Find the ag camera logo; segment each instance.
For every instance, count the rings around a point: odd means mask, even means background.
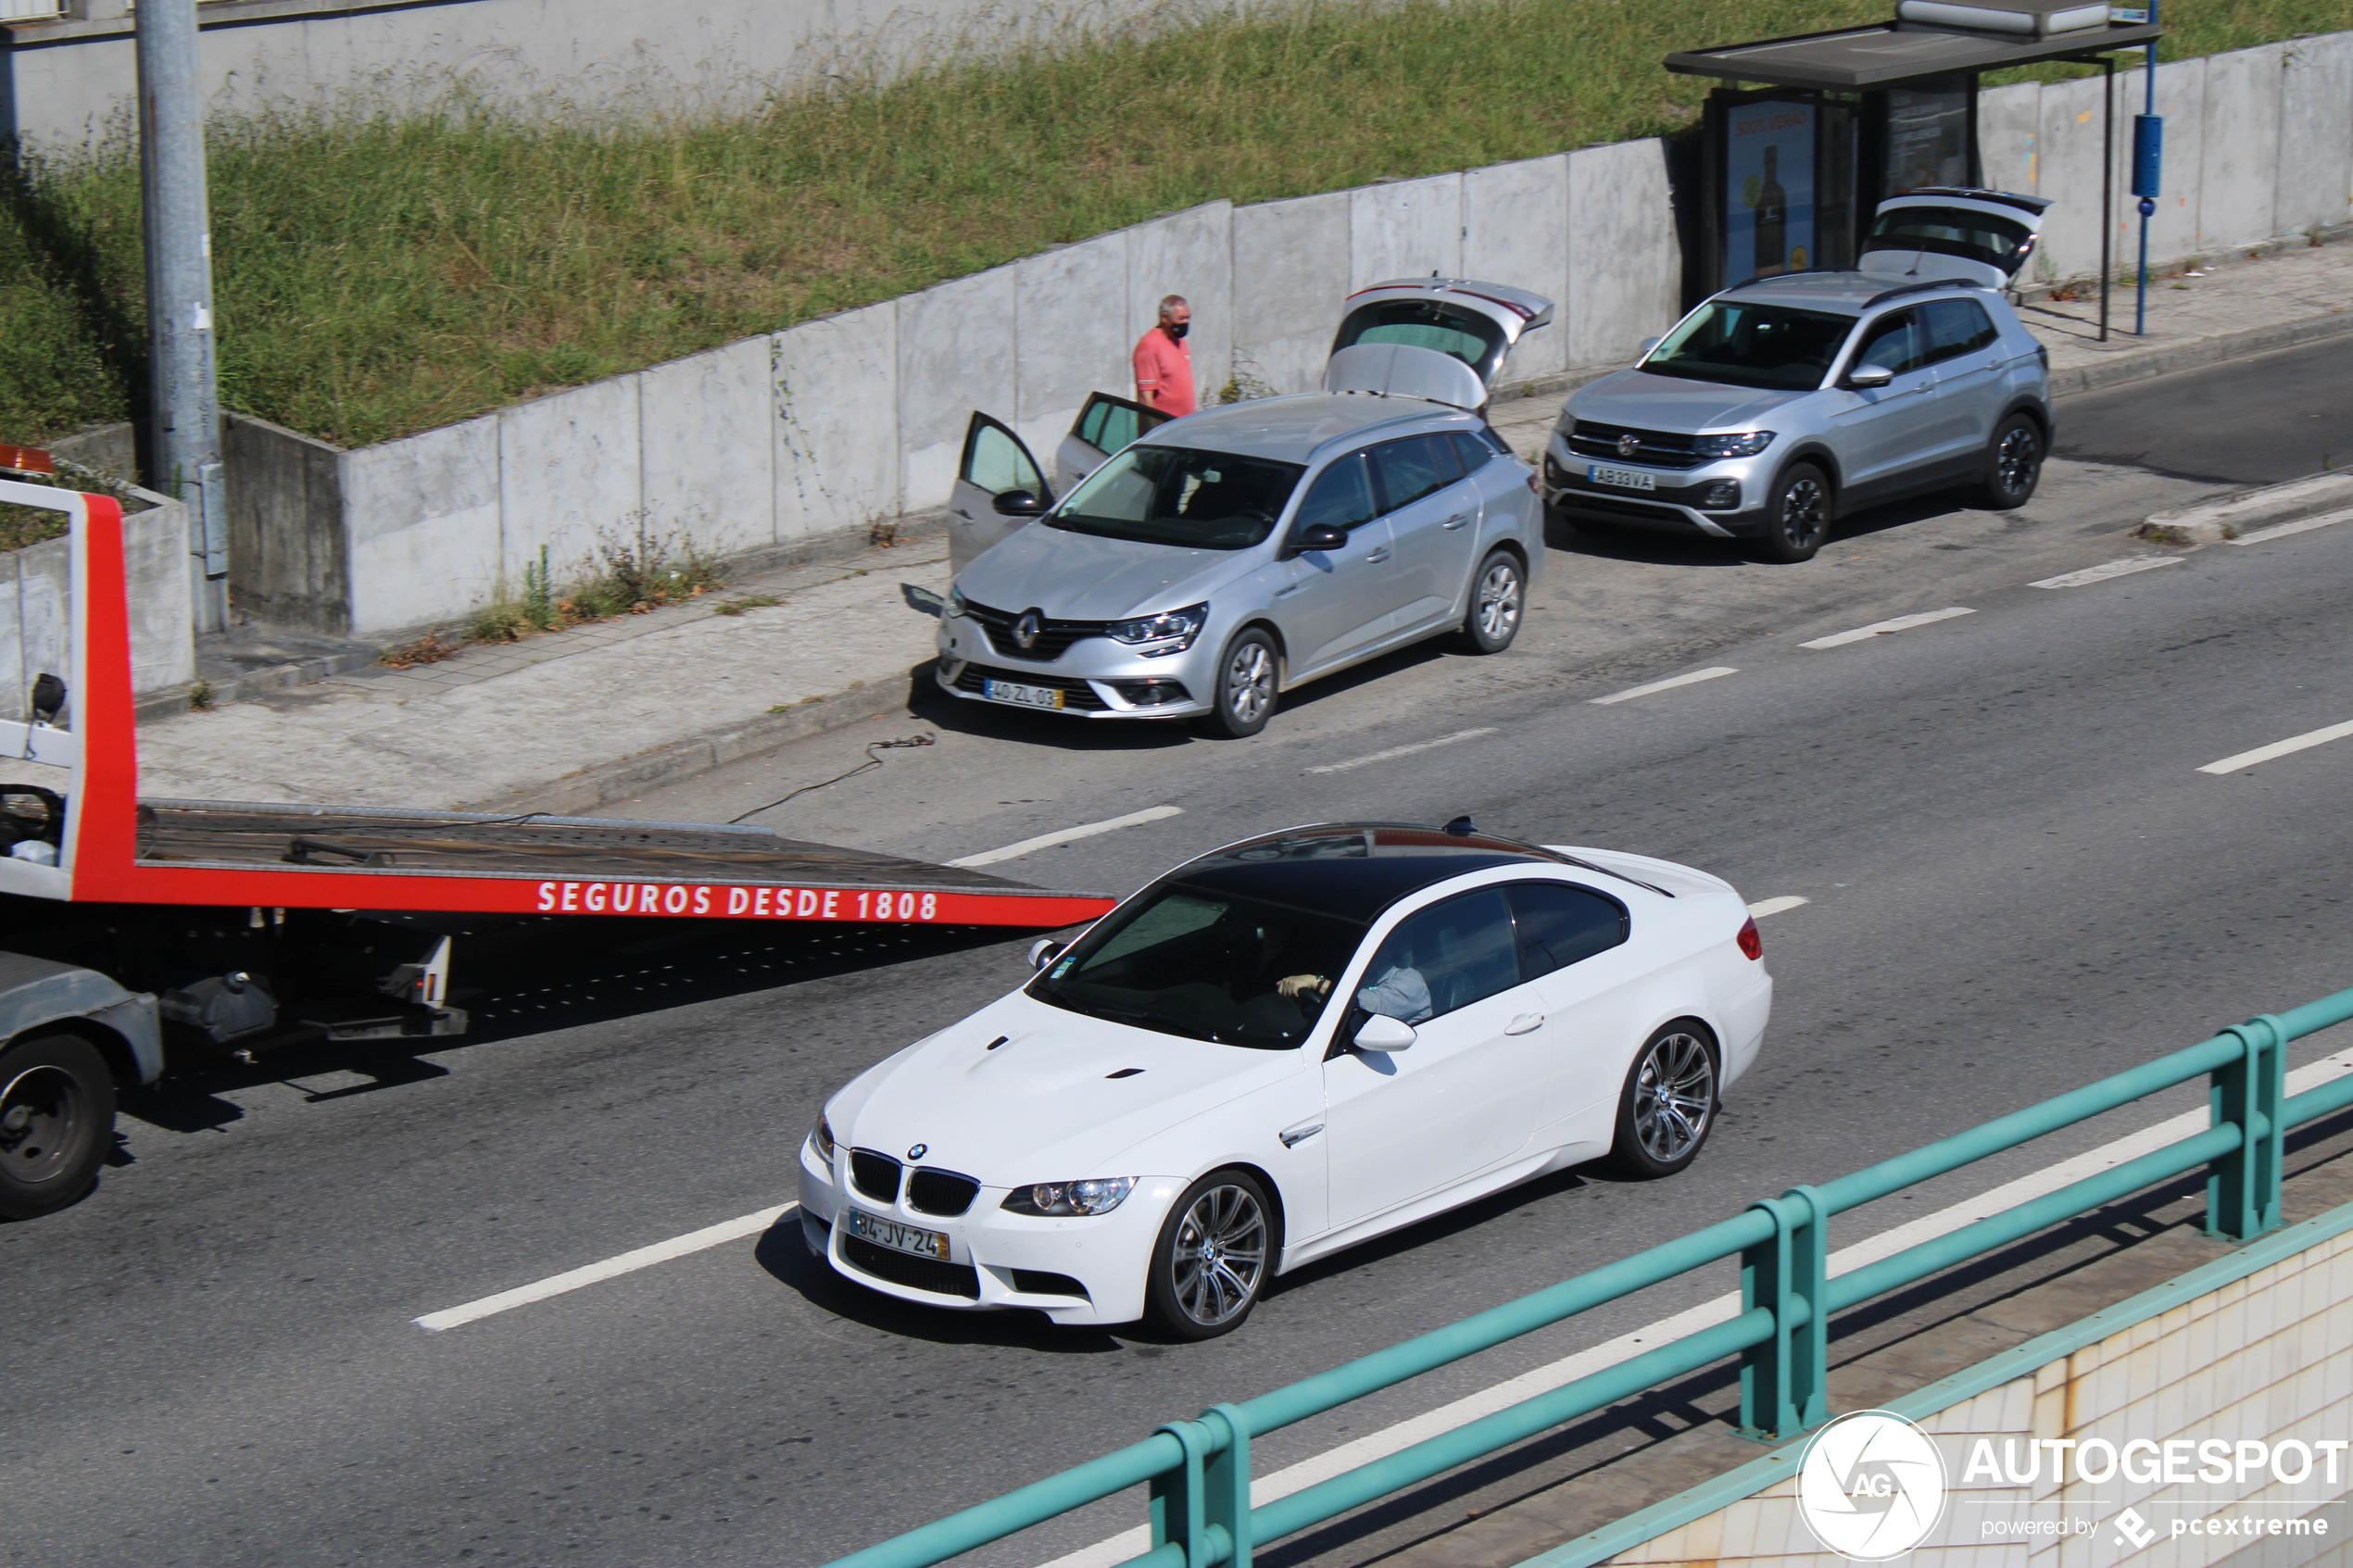
[[[1824,1547],[1843,1557],[1860,1562],[1881,1562],[1900,1556],[1924,1542],[1942,1516],[1946,1488],[1945,1461],[1931,1438],[1912,1422],[1885,1411],[1864,1411],[1841,1416],[1816,1433],[1804,1452],[1796,1480],[1799,1514]]]

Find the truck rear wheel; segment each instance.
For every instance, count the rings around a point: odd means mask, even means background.
[[[30,1037],[0,1052],[0,1219],[26,1220],[51,1212],[76,1201],[92,1187],[112,1136],[116,1106],[113,1077],[98,1049],[77,1036],[60,1034]]]

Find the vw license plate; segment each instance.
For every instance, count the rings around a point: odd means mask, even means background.
[[[848,1210],[847,1223],[849,1234],[886,1248],[917,1256],[946,1261],[950,1260],[949,1239],[945,1235],[906,1225],[867,1213],[853,1207]]]
[[[989,700],[1043,709],[1059,709],[1063,706],[1063,692],[1059,688],[993,680],[984,681],[984,694]]]
[[[1589,465],[1588,477],[1591,483],[1647,491],[1655,490],[1655,475],[1630,470],[1597,465]]]

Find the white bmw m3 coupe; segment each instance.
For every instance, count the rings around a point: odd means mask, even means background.
[[[988,1007],[875,1065],[829,1099],[799,1153],[799,1215],[808,1245],[843,1275],[890,1296],[947,1308],[1032,1308],[1064,1324],[1149,1323],[1176,1338],[1204,1339],[1238,1327],[1276,1273],[1516,1184],[1606,1155],[1636,1176],[1666,1176],[1691,1163],[1710,1133],[1722,1093],[1756,1057],[1773,990],[1743,899],[1721,879],[1670,862],[1604,850],[1529,846],[1483,834],[1461,819],[1444,828],[1365,823],[1305,826],[1243,841],[1182,864],[1126,899],[1067,947],[1039,942],[1033,980]]]

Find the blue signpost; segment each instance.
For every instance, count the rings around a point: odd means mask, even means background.
[[[2150,221],[2156,212],[2156,198],[2160,193],[2163,131],[2162,118],[2157,114],[2154,93],[2158,45],[2154,37],[2147,43],[2145,74],[2145,110],[2133,119],[2131,192],[2137,197],[2140,219],[2139,262],[2137,271],[2135,335],[2145,335],[2148,278]],[[2111,15],[2156,23],[2159,0],[2150,0],[2145,14],[2137,16],[2132,11],[2112,10]]]

